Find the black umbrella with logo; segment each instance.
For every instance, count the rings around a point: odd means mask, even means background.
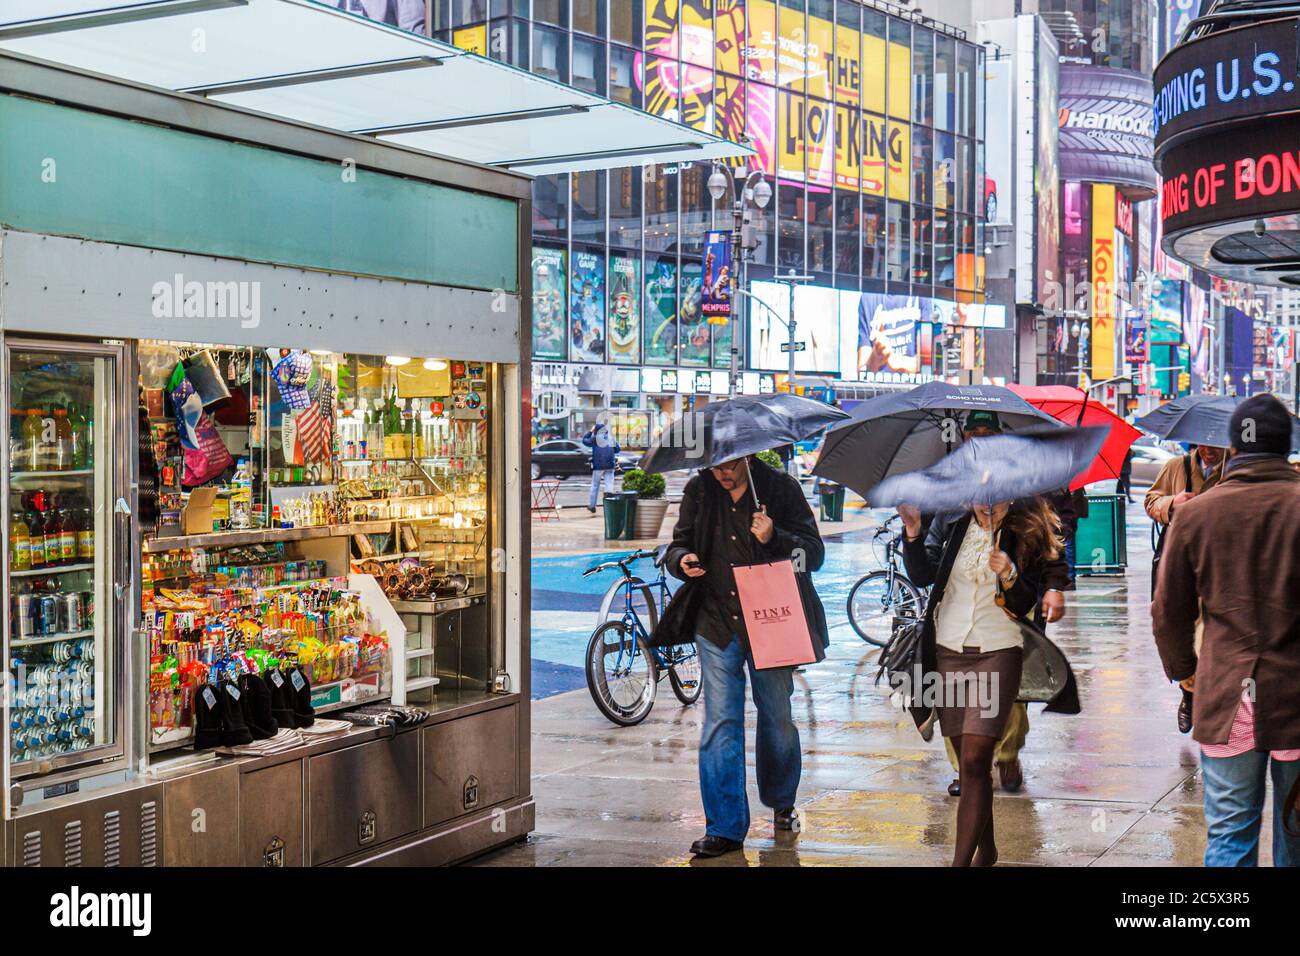
[[[971,412],[994,412],[1002,430],[1014,432],[1037,429],[1060,429],[1063,424],[1001,386],[961,386],[933,381],[908,391],[877,396],[854,408],[849,419],[828,431],[813,474],[842,483],[867,498],[878,483],[891,475],[919,470],[938,462],[960,444],[962,428]]]

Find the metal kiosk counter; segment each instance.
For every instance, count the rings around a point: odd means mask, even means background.
[[[3,454],[7,586],[3,862],[12,866],[442,864],[526,837],[534,823],[529,751],[527,302],[531,181],[527,177],[0,52],[0,258],[3,414],[12,426]],[[193,747],[185,677],[166,670],[188,640],[207,654],[207,640],[169,630],[187,600],[229,608],[229,594],[305,588],[310,573],[314,598],[343,601],[373,640],[364,667],[354,646],[311,644],[322,714],[370,699],[423,706],[431,716],[412,728],[358,726],[266,756],[225,756]],[[188,484],[189,456],[170,464],[166,370],[204,355],[215,360],[218,380],[244,389],[250,405],[214,428],[243,460],[201,510]],[[284,356],[306,356],[302,383],[331,445],[304,469],[296,453],[316,440],[276,370]],[[425,579],[429,633],[407,635],[391,605],[406,584],[382,590],[391,566]],[[141,465],[150,449],[166,464],[157,475]]]

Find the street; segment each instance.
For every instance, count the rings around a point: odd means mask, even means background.
[[[1069,657],[1077,677],[1084,711],[1077,716],[1045,715],[1031,705],[1031,731],[1022,758],[1027,782],[1018,794],[994,789],[1001,861],[1006,864],[1092,866],[1200,866],[1205,844],[1197,745],[1174,725],[1178,693],[1162,673],[1150,632],[1150,526],[1137,494],[1127,510],[1128,571],[1124,576],[1078,578],[1078,590],[1067,596],[1067,617],[1048,631]],[[604,588],[598,576],[583,580],[577,573],[609,552],[589,546],[596,532],[575,519],[535,526],[533,651],[535,681],[532,749],[538,826],[528,842],[479,860],[485,866],[600,865],[684,865],[690,842],[705,830],[695,769],[701,710],[680,705],[663,684],[650,717],[634,728],[617,728],[598,714],[582,679],[581,658]],[[752,770],[753,707],[747,702],[750,802],[754,821],[744,853],[692,865],[941,865],[950,860],[957,803],[944,790],[953,777],[939,737],[924,744],[906,715],[893,709],[884,690],[874,684],[877,650],[863,643],[847,624],[843,600],[854,578],[870,569],[870,515],[849,513],[847,524],[859,528],[838,535],[826,524],[827,564],[814,578],[830,618],[832,643],[826,660],[797,674],[793,706],[803,745],[802,833],[775,835],[770,814],[758,802]],[[1260,863],[1270,861],[1270,822],[1265,816]]]

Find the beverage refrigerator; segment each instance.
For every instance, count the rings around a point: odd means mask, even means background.
[[[9,337],[3,347],[3,408],[10,425],[9,440],[3,448],[3,505],[9,537],[4,576],[10,607],[3,624],[8,652],[4,720],[10,743],[5,785],[38,775],[53,788],[88,765],[124,764],[129,671],[124,665],[132,568],[131,552],[130,423],[123,421],[124,410],[135,406],[128,398],[127,346]]]

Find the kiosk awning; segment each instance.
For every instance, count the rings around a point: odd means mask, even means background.
[[[279,117],[378,138],[432,153],[532,175],[653,163],[708,160],[753,154],[752,149],[428,38],[413,34],[310,0],[7,0],[0,9],[0,48],[80,69],[182,92]]]

